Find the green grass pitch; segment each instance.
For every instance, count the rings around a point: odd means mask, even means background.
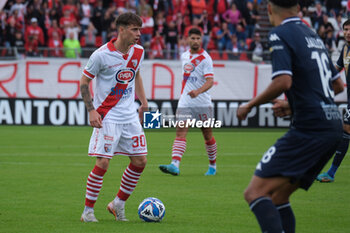
[[[126,212],[129,222],[115,222],[106,209],[108,202],[113,199],[119,187],[121,176],[129,161],[125,156],[114,157],[104,179],[104,184],[95,207],[95,213],[100,223],[81,223],[79,219],[83,208],[87,176],[93,167],[96,160],[87,156],[87,148],[92,129],[88,127],[0,126],[0,232],[10,233],[37,232],[109,232],[132,233],[145,232],[204,233],[208,232],[223,233],[229,232],[238,233],[252,233],[259,232],[259,226],[243,198],[243,193],[261,156],[285,131],[280,129],[223,129],[213,131],[218,145],[218,174],[214,177],[204,177],[208,162],[201,133],[197,130],[189,131],[187,142],[187,148],[181,166],[181,174],[177,177],[161,173],[158,168],[158,164],[168,164],[170,160],[171,147],[175,135],[174,130],[146,130],[149,154],[147,166],[133,194],[126,203]],[[335,183],[329,184],[315,183],[308,192],[301,190],[292,195],[291,203],[296,216],[297,232],[306,233],[350,233],[350,159],[346,156],[337,174]],[[138,218],[137,207],[145,197],[156,197],[163,201],[166,208],[165,219],[160,223],[145,223]]]

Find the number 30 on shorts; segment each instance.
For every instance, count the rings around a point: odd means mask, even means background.
[[[146,145],[145,135],[139,135],[141,136],[136,136],[132,137],[133,142],[132,146],[133,148],[140,147],[145,147]]]

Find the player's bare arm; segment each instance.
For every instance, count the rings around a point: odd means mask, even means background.
[[[141,120],[142,122],[143,116],[143,112],[148,110],[148,102],[146,98],[143,84],[141,76],[139,72],[140,71],[138,71],[135,78],[135,90],[136,94],[139,99],[141,103],[141,105],[139,109],[139,117]]]
[[[195,90],[192,90],[187,94],[191,96],[191,98],[195,98],[196,97],[200,94],[208,90],[213,86],[214,82],[212,77],[208,77],[207,79],[206,77],[206,81],[203,85],[203,86]]]
[[[336,79],[337,80],[332,81],[332,85],[335,95],[336,95],[344,91],[344,84],[341,78],[340,77]]]
[[[89,88],[89,83],[92,80],[83,75],[80,81],[80,87],[81,95],[82,97],[88,112],[89,112],[89,116],[90,124],[92,127],[98,128],[102,128],[102,119],[100,115],[95,109],[92,102],[91,94]]]
[[[288,116],[292,114],[290,107],[290,106],[287,100],[276,99],[272,101],[274,105],[273,104],[272,108],[274,112],[274,115],[278,117],[283,117]]]
[[[272,100],[276,98],[284,92],[290,89],[290,88],[292,84],[292,78],[290,75],[284,74],[278,76],[274,78],[268,87],[259,95],[247,103],[247,104],[239,106],[238,110],[237,111],[237,117],[241,120],[242,120],[246,119],[247,115],[251,110],[254,106],[258,106]]]

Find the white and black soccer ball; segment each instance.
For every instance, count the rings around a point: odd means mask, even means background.
[[[158,199],[153,197],[149,197],[149,198],[144,199],[141,203],[138,208],[138,214],[141,220],[148,222],[160,222],[163,218],[165,214],[165,207],[163,203]]]

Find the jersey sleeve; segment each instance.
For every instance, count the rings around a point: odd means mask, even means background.
[[[209,57],[207,57],[203,62],[203,72],[204,78],[208,78],[209,77],[213,78],[214,76],[213,63],[211,58]]]
[[[136,73],[139,71],[141,66],[144,59],[145,50],[143,50],[141,58],[139,64],[137,68]]]
[[[291,51],[288,45],[287,44],[280,35],[279,36],[277,32],[272,32],[269,36],[269,41],[271,54],[272,64],[272,79],[282,74],[293,75],[292,70],[292,64]]]
[[[343,59],[344,53],[344,47],[343,47],[340,54],[338,59],[336,63],[336,67],[337,66],[342,69],[343,67],[344,69],[344,63]]]
[[[100,63],[101,65],[100,57],[95,51],[90,57],[83,71],[83,75],[93,80],[98,73],[100,69]]]

